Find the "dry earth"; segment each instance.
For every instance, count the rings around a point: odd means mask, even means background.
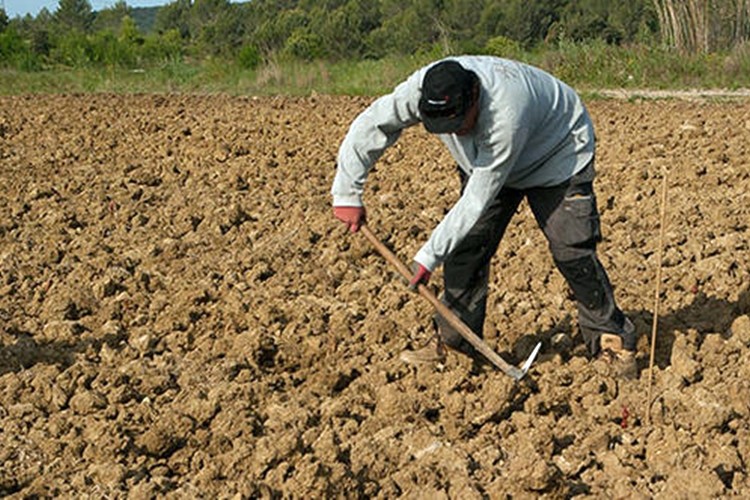
[[[12,498],[61,497],[126,498],[512,498],[543,497],[675,498],[750,497],[750,165],[750,102],[594,100],[588,103],[599,132],[598,194],[606,235],[600,251],[622,305],[638,326],[640,379],[631,383],[611,379],[588,360],[576,328],[575,308],[526,207],[518,214],[494,261],[486,339],[509,362],[520,363],[536,340],[543,341],[543,354],[522,383],[454,354],[442,365],[416,369],[399,363],[398,352],[428,340],[430,306],[407,288],[361,234],[349,235],[331,216],[329,190],[337,147],[352,118],[370,102],[364,98],[249,98],[175,95],[0,97],[0,494]],[[367,198],[371,228],[407,262],[458,195],[450,158],[435,138],[414,127],[383,157],[369,183]],[[660,194],[665,174],[668,192],[657,341],[652,372],[649,362],[659,256]],[[552,344],[559,333],[572,335],[571,344]]]

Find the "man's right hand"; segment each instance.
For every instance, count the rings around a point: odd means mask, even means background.
[[[410,280],[408,288],[412,291],[417,291],[420,284],[427,285],[431,277],[432,272],[418,262],[413,262],[412,268],[414,272],[413,276]]]
[[[346,224],[347,228],[353,233],[357,232],[362,225],[366,222],[366,212],[364,206],[333,206],[333,213],[336,218]]]

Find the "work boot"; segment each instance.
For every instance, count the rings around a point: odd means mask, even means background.
[[[437,363],[441,363],[445,361],[446,357],[446,349],[442,342],[434,336],[425,346],[415,350],[405,350],[400,353],[399,357],[403,362],[414,365]]]
[[[635,352],[624,348],[622,338],[615,334],[603,333],[600,337],[600,344],[601,350],[598,358],[603,360],[608,364],[613,375],[620,378],[631,380],[638,377],[638,371],[635,356]]]

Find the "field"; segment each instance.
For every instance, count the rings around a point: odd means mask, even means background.
[[[587,100],[599,137],[597,193],[605,231],[600,253],[621,305],[639,328],[639,379],[628,383],[610,378],[588,359],[576,326],[575,307],[525,204],[517,215],[494,260],[485,340],[505,359],[518,365],[538,340],[543,352],[522,383],[453,353],[442,365],[414,368],[399,362],[398,353],[429,340],[431,307],[403,283],[362,235],[348,233],[331,215],[329,190],[338,146],[351,121],[370,99],[322,96],[249,98],[220,95],[118,95],[0,96],[0,496],[123,498],[531,498],[677,498],[750,497],[750,100]],[[413,128],[381,159],[369,180],[366,200],[371,229],[407,263],[458,195],[458,182],[446,150],[420,128]],[[660,257],[662,261],[657,338],[652,371],[649,358]],[[666,224],[660,253],[661,192],[667,176]]]

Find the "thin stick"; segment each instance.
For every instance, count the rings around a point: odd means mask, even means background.
[[[654,308],[651,339],[651,344],[649,365],[646,420],[649,425],[651,422],[652,387],[653,377],[653,369],[655,354],[655,349],[659,311],[661,278],[663,255],[665,226],[667,199],[668,171],[664,167],[663,172],[662,192],[660,222],[659,245],[658,251],[656,281],[654,299]]]

